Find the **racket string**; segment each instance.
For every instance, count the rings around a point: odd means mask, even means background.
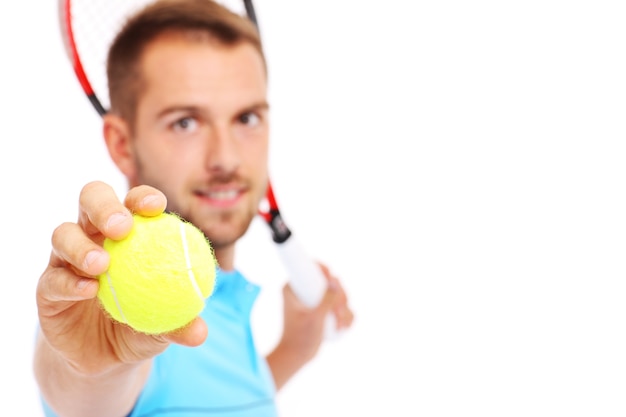
[[[155,1],[153,0],[69,0],[66,4],[70,6],[70,22],[77,55],[88,81],[92,88],[97,99],[107,111],[110,105],[106,72],[106,63],[108,50],[115,36],[129,17],[140,9]],[[223,0],[219,2],[234,12],[245,16],[246,12],[243,1]]]
[[[121,28],[128,16],[153,0],[95,0],[77,1],[70,1],[71,6],[70,15],[76,50],[87,78],[98,99],[106,110],[109,106],[109,99],[106,72],[106,62],[108,49],[115,35]]]

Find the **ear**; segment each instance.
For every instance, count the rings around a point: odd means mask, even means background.
[[[131,183],[136,175],[136,165],[133,151],[131,131],[126,121],[117,115],[110,114],[106,114],[103,119],[103,134],[106,146],[111,158],[120,171],[125,175]]]

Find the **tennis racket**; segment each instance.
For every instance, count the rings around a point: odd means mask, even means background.
[[[106,73],[106,59],[108,48],[117,32],[127,17],[154,0],[58,0],[61,32],[66,54],[70,61],[78,81],[94,109],[103,117],[109,109]],[[277,246],[279,256],[287,271],[291,288],[302,303],[311,308],[319,304],[325,293],[327,286],[327,281],[320,267],[303,249],[283,220],[271,184],[269,184],[264,204],[265,208],[259,208],[259,213],[271,229],[273,239]],[[220,2],[235,12],[248,17],[259,29],[256,14],[251,0]],[[333,334],[335,327],[331,313],[326,326],[326,336]]]

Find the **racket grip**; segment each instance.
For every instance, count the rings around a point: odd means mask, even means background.
[[[327,281],[320,267],[304,250],[298,241],[291,235],[288,239],[281,243],[277,244],[279,256],[288,273],[290,286],[300,301],[311,308],[318,306],[322,299],[327,288]]]
[[[295,294],[301,302],[310,308],[316,308],[323,298],[327,288],[327,280],[321,268],[305,251],[298,241],[291,235],[283,242],[277,244],[279,256],[288,273],[289,284]],[[325,339],[333,339],[337,337],[339,333],[336,328],[335,318],[331,312],[326,318],[324,334]]]

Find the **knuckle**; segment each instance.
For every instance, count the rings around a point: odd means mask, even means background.
[[[60,244],[65,241],[65,238],[74,225],[73,223],[69,222],[65,222],[54,228],[51,239],[53,247],[57,247]]]

